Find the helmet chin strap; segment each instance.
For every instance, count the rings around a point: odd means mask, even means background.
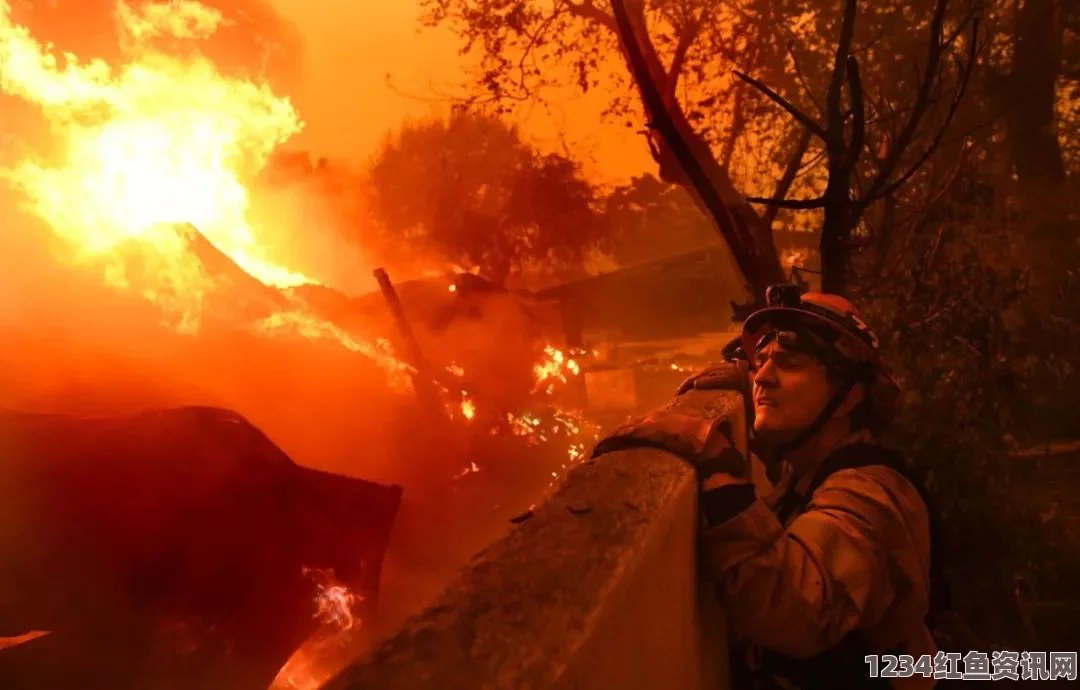
[[[857,377],[849,376],[839,388],[813,422],[790,440],[775,446],[775,452],[779,458],[800,448],[819,433],[827,422],[832,418],[838,408],[845,400],[857,381]]]

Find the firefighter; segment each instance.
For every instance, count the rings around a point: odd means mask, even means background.
[[[769,496],[757,496],[736,450],[720,425],[710,425],[712,438],[686,439],[684,420],[674,425],[662,413],[622,428],[598,445],[593,457],[635,444],[664,446],[695,464],[701,484],[702,542],[701,557],[737,640],[732,651],[734,684],[740,690],[756,688],[849,689],[864,687],[929,688],[936,682],[907,661],[932,658],[937,650],[926,621],[932,598],[930,516],[922,491],[898,456],[879,443],[880,434],[895,415],[901,390],[879,350],[879,341],[849,300],[833,295],[802,292],[796,285],[771,287],[766,306],[746,319],[733,359],[740,360],[704,372],[684,383],[679,392],[710,388],[745,390],[752,400],[754,448],[769,463],[781,463],[785,473]],[[867,655],[904,654],[895,678],[871,678]]]

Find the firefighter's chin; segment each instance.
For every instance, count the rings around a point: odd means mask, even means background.
[[[759,436],[774,433],[781,430],[785,427],[783,411],[778,408],[775,403],[769,402],[760,402],[755,404],[754,413],[754,430]]]
[[[800,420],[792,420],[783,410],[773,403],[755,405],[755,411],[754,428],[755,436],[767,445],[779,445],[797,436],[805,426]]]

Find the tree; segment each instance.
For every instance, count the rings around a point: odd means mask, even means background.
[[[839,200],[847,176],[853,186],[869,177],[881,198],[930,147],[911,145],[938,138],[933,127],[949,120],[949,95],[963,93],[930,67],[949,73],[951,50],[967,42],[953,37],[957,28],[970,23],[974,12],[963,3],[948,16],[942,14],[949,3],[896,1],[860,4],[864,27],[856,33],[853,2],[839,10],[806,0],[700,0],[612,0],[610,13],[591,0],[493,4],[479,0],[426,0],[430,23],[451,23],[467,41],[467,50],[480,55],[479,92],[472,98],[505,106],[539,96],[559,75],[542,65],[573,63],[582,90],[631,82],[642,97],[650,145],[663,179],[688,185],[695,199],[713,220],[759,297],[763,284],[784,278],[770,237],[775,208],[760,217],[744,202],[733,177],[762,197],[784,197],[794,184]],[[858,146],[842,145],[835,121],[839,112],[852,127],[842,94],[850,56],[872,63],[855,74],[875,77],[872,88],[863,90],[872,114],[864,119],[865,136]],[[827,121],[826,107],[833,105],[832,124],[801,117],[796,128],[806,128],[820,140],[812,145],[805,132],[792,131],[778,116],[784,111],[740,87],[743,81],[770,85],[769,98],[784,92],[790,111],[805,113],[816,107]],[[841,231],[824,234],[823,261],[831,262],[829,285],[843,292],[848,245]],[[923,42],[923,70],[888,80],[897,53],[912,54],[911,45]],[[870,153],[884,153],[880,167],[871,155],[862,157],[859,175],[845,176],[835,169],[865,144]],[[819,174],[793,180],[808,151],[826,162]],[[608,69],[603,58],[615,51],[624,57],[630,73]],[[629,117],[635,110],[624,95],[614,98],[610,112]],[[940,30],[926,54],[926,22]],[[756,79],[738,79],[730,72],[739,66]],[[775,192],[760,180],[779,177]],[[848,217],[833,227],[858,223]],[[832,190],[818,189],[834,178]],[[954,84],[965,84],[961,71]],[[830,142],[835,155],[826,157]]]
[[[1039,266],[1037,296],[1043,309],[1057,309],[1062,303],[1059,287],[1076,264],[1080,225],[1075,220],[1080,207],[1076,205],[1075,182],[1069,180],[1070,162],[1075,173],[1078,160],[1067,161],[1064,144],[1074,145],[1064,133],[1077,126],[1075,106],[1080,80],[1080,4],[1077,0],[1025,1],[997,8],[1002,28],[997,52],[990,66],[987,104],[1003,115],[1009,160],[1016,177],[1015,193],[1020,211],[1032,225],[1024,243],[1030,260]]]
[[[848,292],[853,235],[870,205],[894,195],[936,153],[963,99],[980,49],[979,2],[950,25],[948,21],[949,0],[937,0],[928,23],[929,33],[922,71],[915,77],[915,96],[904,114],[898,115],[890,97],[868,98],[853,48],[858,0],[846,0],[832,69],[821,115],[824,122],[802,111],[766,85],[740,72],[739,77],[764,93],[825,145],[826,179],[824,192],[815,199],[792,201],[780,198],[758,200],[763,203],[801,209],[823,208],[824,216],[821,234],[822,284],[824,291],[841,294]],[[935,130],[923,132],[926,142],[917,153],[911,150],[917,135],[926,128],[933,107],[938,105],[944,114]],[[953,84],[947,84],[947,61],[956,45],[963,45],[964,57],[954,57],[956,76]],[[878,124],[876,133],[868,125],[868,110]],[[867,147],[868,134],[879,143],[877,147]],[[862,170],[858,167],[864,156],[871,161]],[[970,34],[965,42],[960,39],[970,26]]]
[[[663,180],[686,185],[689,174],[710,179],[708,186],[687,185],[695,201],[714,222],[731,247],[733,258],[751,282],[774,282],[784,277],[767,228],[739,195],[725,167],[717,163],[708,146],[725,135],[721,127],[693,128],[691,122],[702,124],[729,110],[727,92],[717,90],[715,50],[736,51],[759,36],[733,13],[717,10],[717,4],[706,0],[689,0],[680,3],[654,2],[640,8],[639,16],[658,26],[658,40],[671,60],[665,68],[653,42],[642,41],[647,66],[668,107],[662,112],[647,111],[650,118],[669,116],[676,120],[684,146],[675,145],[652,131],[646,134]],[[621,88],[636,82],[624,71],[607,69],[607,55],[621,51],[614,16],[590,1],[553,0],[536,3],[491,3],[480,0],[424,0],[429,24],[451,23],[466,39],[466,51],[480,54],[478,92],[468,102],[488,103],[503,111],[514,103],[542,96],[545,89],[563,77],[544,68],[553,64],[572,65],[575,78],[583,91],[605,84]],[[615,96],[608,113],[630,120],[639,109],[624,96]],[[684,74],[682,89],[696,106],[689,114],[684,113],[675,94]],[[698,165],[689,173],[677,156],[691,156]]]
[[[477,268],[488,278],[501,284],[512,274],[538,263],[561,265],[576,263],[605,236],[605,226],[597,208],[597,191],[583,177],[578,163],[559,155],[539,152],[523,141],[517,129],[494,117],[458,111],[448,118],[437,118],[405,126],[398,135],[386,141],[369,170],[370,205],[379,242],[395,262],[431,256],[467,268]]]

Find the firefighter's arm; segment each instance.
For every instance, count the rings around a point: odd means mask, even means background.
[[[833,645],[854,628],[876,624],[893,601],[920,578],[919,547],[913,543],[911,530],[927,518],[913,487],[887,467],[838,471],[816,491],[808,511],[797,518],[785,530],[765,502],[753,499],[745,485],[732,484],[704,492],[701,504],[709,525],[703,533],[703,559],[709,576],[715,581],[731,627],[754,643],[799,658],[807,658]]]

